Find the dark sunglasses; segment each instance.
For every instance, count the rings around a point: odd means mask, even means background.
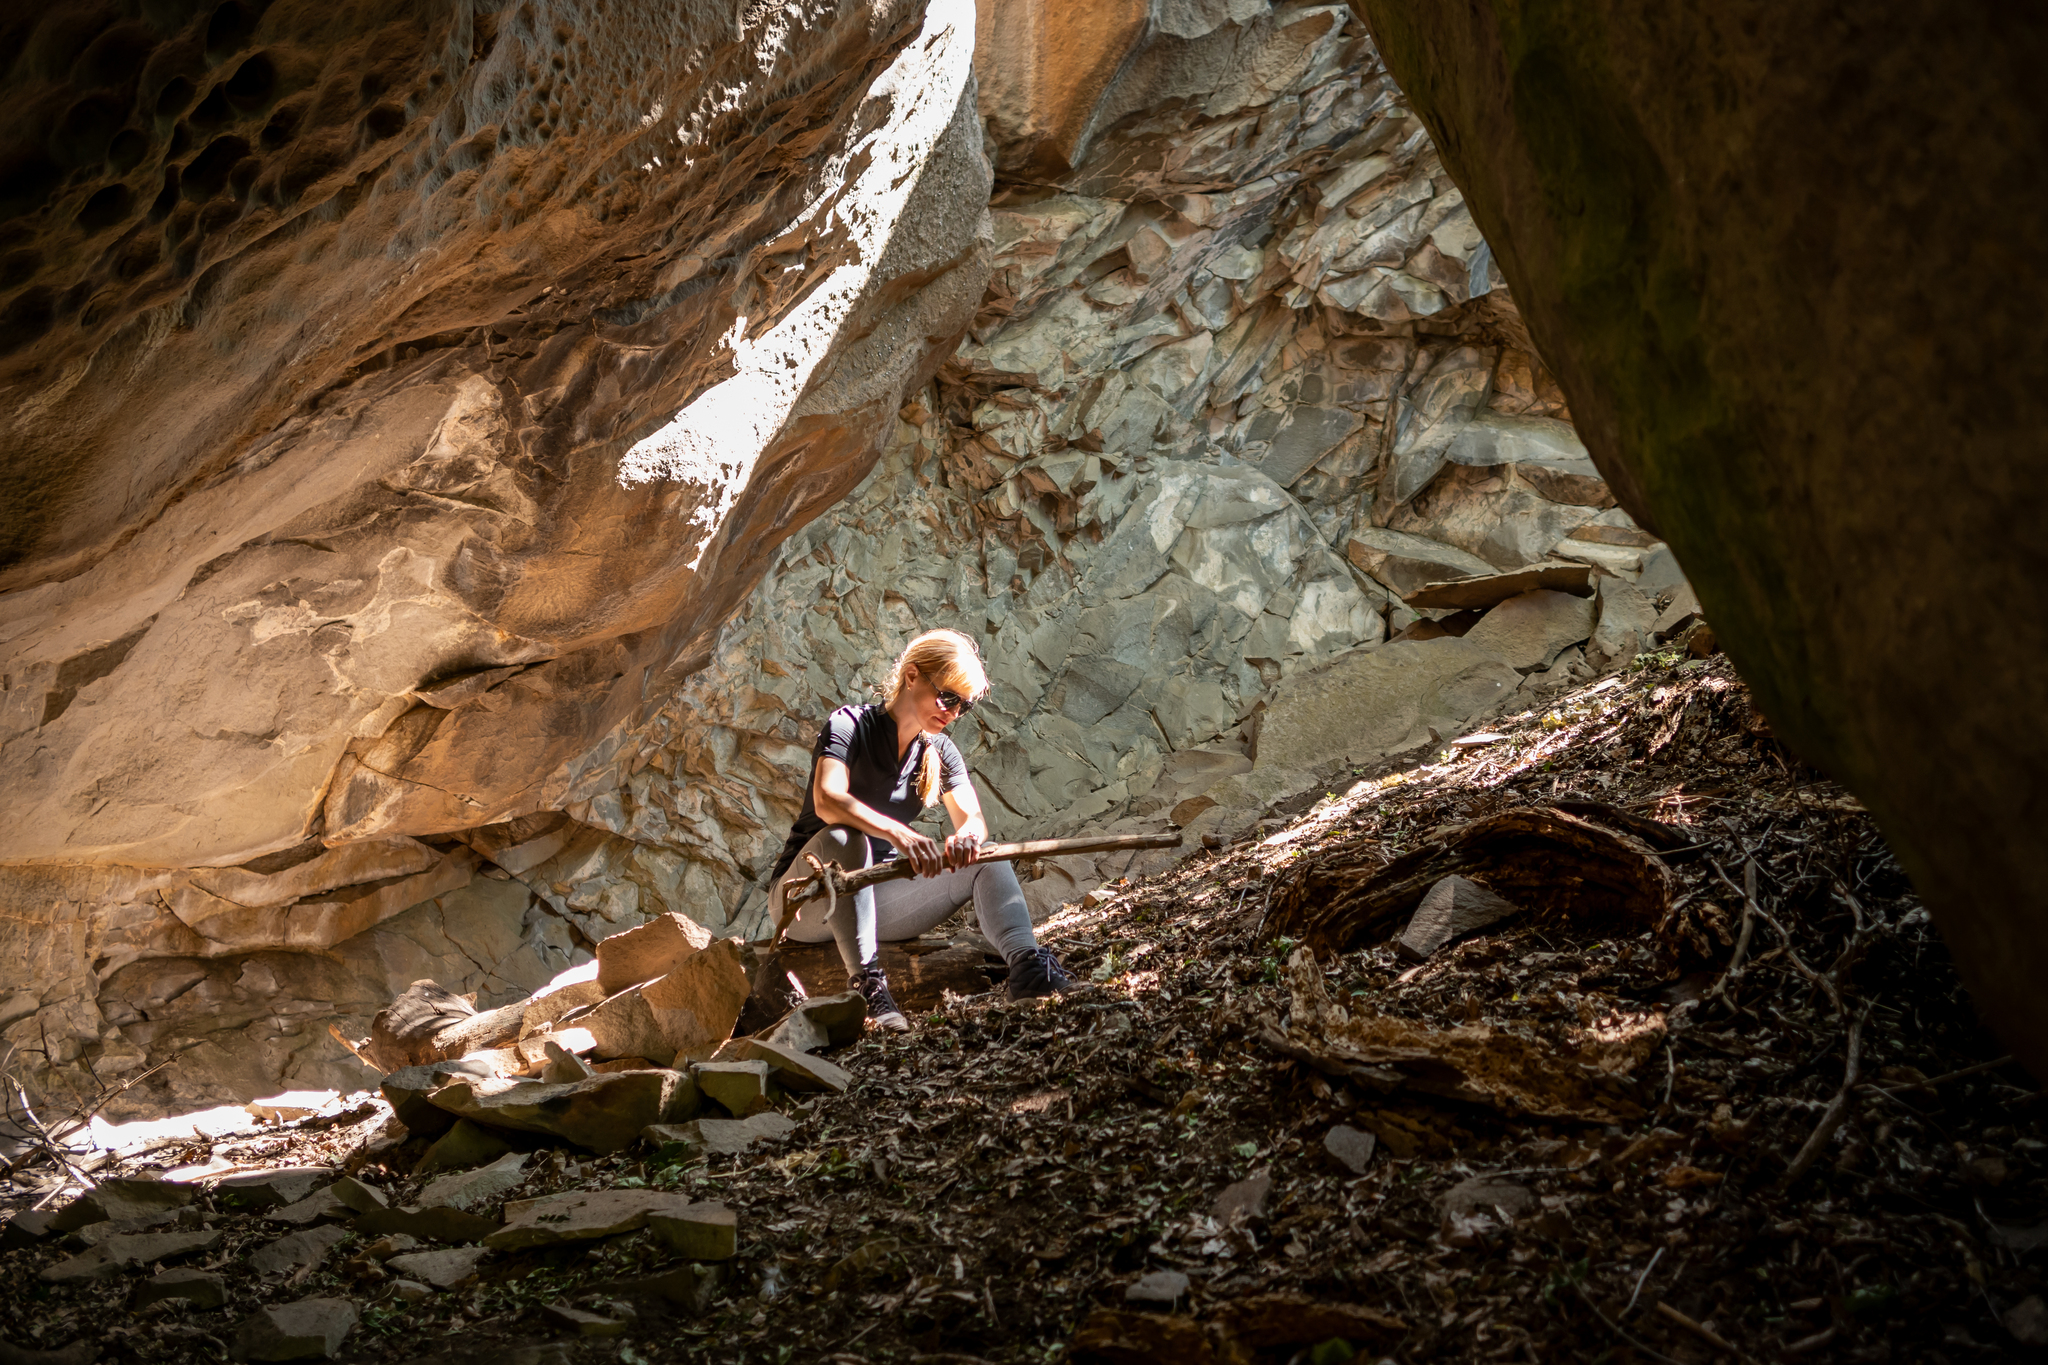
[[[942,709],[963,715],[972,710],[975,704],[974,700],[948,690],[935,688],[935,700]]]

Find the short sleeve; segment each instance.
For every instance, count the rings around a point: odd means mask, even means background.
[[[814,748],[815,758],[833,758],[851,767],[858,722],[855,708],[845,707],[834,711],[829,715]]]
[[[950,791],[971,785],[971,780],[963,757],[957,746],[949,737],[941,735],[936,740],[943,770],[942,790]]]

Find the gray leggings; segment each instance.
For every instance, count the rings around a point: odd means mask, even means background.
[[[922,877],[886,882],[859,891],[828,917],[828,898],[806,900],[788,931],[789,939],[807,944],[835,940],[850,973],[876,961],[879,941],[899,941],[916,937],[940,922],[972,898],[982,933],[1009,963],[1037,947],[1026,902],[1012,863],[990,862]],[[850,871],[870,865],[867,836],[846,826],[830,826],[809,841],[784,877],[807,875],[806,853]],[[771,890],[769,908],[772,923],[781,914],[782,886],[779,880]]]

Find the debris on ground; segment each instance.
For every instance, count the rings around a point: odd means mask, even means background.
[[[1597,1359],[1959,1362],[2018,1358],[2048,1342],[2048,1144],[2040,1090],[1983,1031],[1912,888],[1857,802],[1783,753],[1726,661],[1681,646],[1399,768],[1360,774],[1305,813],[1063,909],[1039,929],[1086,987],[1064,998],[1006,1004],[965,921],[904,953],[968,987],[921,1000],[911,1034],[860,1033],[857,1007],[678,924],[634,931],[582,974],[506,1013],[422,990],[362,1046],[394,1064],[380,1094],[234,1140],[200,1138],[81,1170],[18,1165],[0,1259],[17,1292],[0,1300],[0,1350],[35,1360],[371,1360],[855,1362],[1283,1362]],[[664,1016],[669,981],[739,1019],[740,1038]],[[795,1009],[763,1018],[764,979]]]

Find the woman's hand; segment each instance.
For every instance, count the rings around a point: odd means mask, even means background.
[[[906,825],[900,825],[888,837],[890,842],[910,863],[916,876],[936,875],[945,869],[947,854],[936,841]]]
[[[955,832],[946,841],[944,849],[944,862],[947,869],[962,868],[976,862],[982,837],[978,832]]]

